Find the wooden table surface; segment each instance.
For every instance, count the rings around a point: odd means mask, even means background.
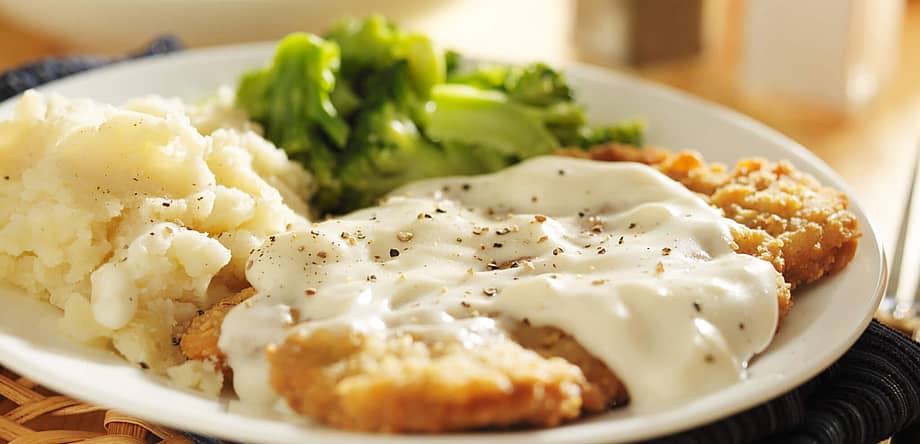
[[[799,142],[823,159],[849,183],[856,199],[862,204],[881,233],[888,250],[892,252],[909,183],[910,161],[920,140],[920,76],[920,21],[920,2],[913,1],[907,6],[901,40],[900,63],[892,80],[871,105],[858,114],[845,115],[810,104],[779,100],[768,100],[746,97],[740,92],[737,80],[738,62],[738,30],[729,26],[724,43],[693,59],[657,64],[640,68],[612,67],[655,81],[673,86],[755,117]],[[0,17],[0,72],[39,57],[75,52],[67,45],[19,28]],[[600,64],[605,62],[580,55],[574,51],[561,57]],[[916,280],[917,273],[907,275]]]

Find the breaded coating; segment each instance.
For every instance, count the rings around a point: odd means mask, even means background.
[[[628,403],[628,393],[626,388],[616,375],[601,361],[581,346],[573,337],[554,327],[534,327],[526,323],[520,323],[511,332],[512,339],[526,349],[532,350],[546,358],[561,358],[571,364],[576,365],[585,377],[585,383],[581,385],[582,408],[587,412],[600,412],[614,406],[622,405]]]
[[[268,347],[272,385],[295,411],[337,428],[370,432],[434,433],[513,425],[554,426],[587,413],[599,412],[629,402],[628,390],[613,371],[564,332],[554,327],[536,327],[523,322],[509,326],[507,338],[470,348],[404,336],[383,339],[354,333],[317,330],[307,334],[292,333],[280,345]],[[774,163],[759,159],[742,160],[730,171],[720,164],[706,164],[698,154],[690,152],[672,153],[664,150],[611,145],[587,151],[570,151],[562,154],[608,161],[635,161],[651,165],[701,195],[739,225],[732,230],[735,251],[768,260],[783,276],[777,276],[779,313],[782,319],[792,306],[791,287],[816,280],[845,266],[853,258],[860,233],[855,216],[848,211],[846,195],[824,186],[784,162]],[[224,360],[217,345],[221,323],[229,310],[256,292],[251,288],[229,298],[194,320],[183,337],[181,350],[191,359]]]
[[[195,317],[181,337],[180,348],[182,352],[188,359],[199,360],[213,360],[226,370],[226,366],[224,356],[218,346],[222,323],[225,317],[230,310],[256,293],[254,288],[250,287],[220,301],[209,309]]]
[[[458,345],[430,344],[405,336],[382,340],[359,335],[318,330],[308,335],[292,334],[278,347],[269,349],[272,384],[294,410],[338,428],[370,432],[409,432],[432,433],[521,424],[548,427],[579,416],[583,406],[582,396],[587,383],[580,369],[560,358],[545,358],[507,339],[468,348]]]
[[[520,322],[511,333],[514,340],[479,349],[474,353],[456,346],[431,345],[408,337],[375,344],[356,336],[338,336],[322,331],[306,339],[295,335],[279,348],[271,351],[273,365],[272,383],[296,411],[335,426],[357,430],[399,432],[432,432],[517,424],[548,426],[580,416],[581,411],[599,412],[628,401],[627,391],[615,374],[568,335],[553,327],[533,327]],[[222,321],[231,308],[255,294],[255,289],[249,288],[221,302],[195,319],[183,336],[181,349],[189,359],[217,362],[226,369],[224,356],[217,346]],[[373,392],[354,382],[376,377]],[[388,415],[381,406],[405,403]],[[416,380],[422,386],[411,386],[392,378]],[[370,368],[368,359],[377,363]],[[371,368],[380,370],[372,376]]]
[[[601,412],[628,402],[628,390],[614,372],[577,342],[573,337],[554,327],[536,327],[522,321],[509,328],[509,338],[469,349],[457,344],[432,343],[406,336],[382,340],[351,333],[335,333],[320,329],[308,335],[291,334],[281,345],[268,350],[271,367],[271,384],[295,411],[335,427],[358,431],[400,433],[434,433],[513,425],[554,426],[587,413]],[[195,328],[210,327],[207,331],[190,329],[188,333],[201,345],[197,359],[224,360],[216,346],[220,322],[234,303],[240,303],[254,293],[249,288],[202,316],[208,321],[196,323]],[[780,314],[785,314],[791,306],[788,287],[778,275]]]
[[[719,163],[706,164],[698,153],[689,151],[675,153],[653,148],[639,148],[623,145],[605,145],[588,151],[566,150],[561,154],[604,161],[631,161],[644,163],[655,167],[687,188],[706,196],[710,204],[722,210],[725,216],[751,229],[735,233],[738,252],[754,255],[772,263],[792,288],[814,281],[847,265],[855,254],[861,232],[856,216],[847,210],[848,204],[847,196],[839,191],[822,185],[810,175],[800,172],[786,161],[772,162],[757,158],[739,160],[731,171]]]

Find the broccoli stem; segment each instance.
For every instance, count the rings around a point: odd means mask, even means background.
[[[505,94],[495,91],[485,91],[466,85],[447,84],[434,86],[431,95],[433,105],[426,109],[427,133],[433,140],[490,147],[505,155],[520,159],[553,152],[560,145],[540,119],[525,107],[511,102]]]

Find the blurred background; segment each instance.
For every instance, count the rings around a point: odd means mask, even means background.
[[[159,0],[0,0],[0,72],[42,57],[64,54],[117,54],[142,47],[157,35],[174,34],[189,48],[275,39],[297,29],[320,33],[336,18],[378,12],[431,36],[435,41],[468,55],[507,60],[542,60],[554,63],[589,63],[636,75],[726,105],[772,126],[818,154],[845,178],[877,224],[892,249],[911,178],[911,164],[920,136],[920,0],[414,0],[379,2],[364,0]]]

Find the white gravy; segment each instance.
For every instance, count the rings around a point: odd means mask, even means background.
[[[630,393],[630,408],[645,411],[665,408],[743,379],[747,361],[771,342],[778,320],[777,273],[768,262],[732,252],[729,220],[690,191],[648,166],[630,163],[608,163],[557,157],[540,157],[491,175],[437,179],[411,184],[391,194],[381,205],[317,224],[311,231],[278,235],[252,254],[247,278],[258,292],[249,303],[234,308],[223,323],[220,345],[234,371],[234,385],[242,402],[271,405],[278,397],[269,385],[265,345],[279,342],[292,331],[325,328],[349,328],[376,336],[408,332],[432,340],[457,340],[470,347],[505,335],[506,321],[527,319],[531,325],[556,327],[568,333],[619,375]],[[301,318],[290,327],[292,308]]]

